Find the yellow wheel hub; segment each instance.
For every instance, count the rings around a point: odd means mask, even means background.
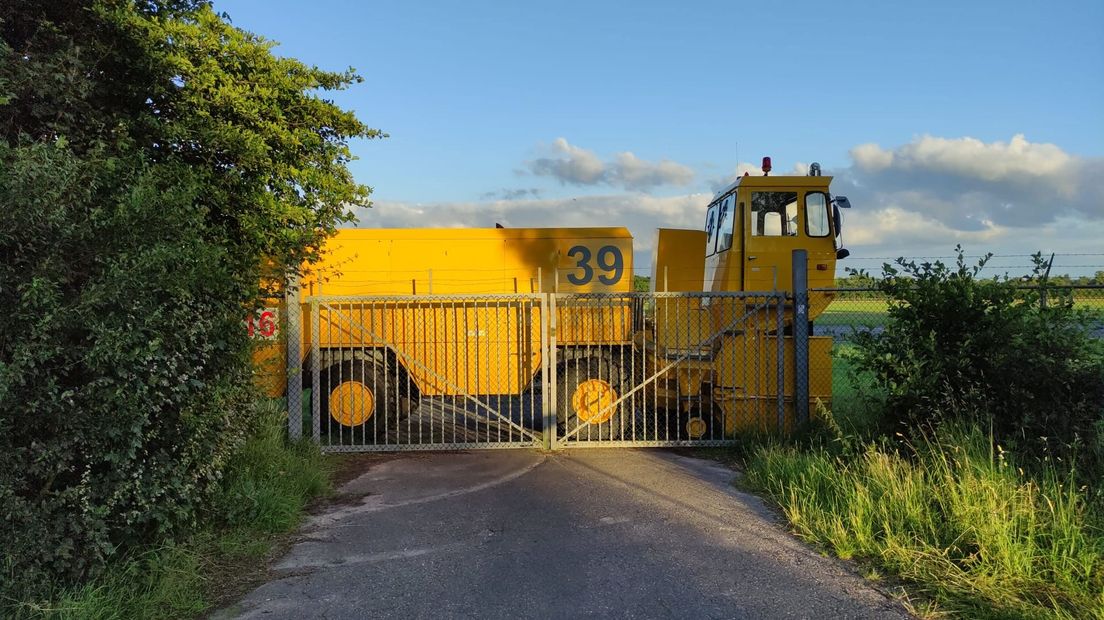
[[[344,381],[331,391],[329,401],[329,414],[336,421],[345,426],[354,427],[365,423],[374,414],[375,400],[372,390],[362,383],[355,381]]]
[[[572,395],[572,407],[581,421],[588,424],[600,424],[609,420],[613,414],[612,405],[618,397],[617,393],[608,382],[597,379],[589,379],[579,384],[575,389]]]
[[[692,439],[698,439],[705,435],[707,431],[707,423],[703,418],[694,416],[689,419],[686,424],[687,435]]]

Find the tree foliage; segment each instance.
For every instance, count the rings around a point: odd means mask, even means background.
[[[263,295],[261,267],[294,268],[316,256],[321,240],[345,218],[348,205],[366,203],[370,189],[355,182],[348,169],[350,139],[382,136],[322,96],[361,80],[352,71],[328,72],[272,54],[272,43],[236,28],[204,2],[184,0],[13,0],[0,17],[0,304],[0,529],[0,597],[59,579],[71,581],[93,576],[120,547],[177,531],[195,521],[230,454],[250,429],[250,349],[241,320]]]

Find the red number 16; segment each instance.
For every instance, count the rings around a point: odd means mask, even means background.
[[[271,339],[275,337],[277,328],[276,317],[276,312],[272,310],[265,310],[258,316],[250,317],[247,326],[248,336],[252,338],[259,335],[260,338],[267,339]]]

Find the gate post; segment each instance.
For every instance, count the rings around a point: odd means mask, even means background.
[[[316,444],[320,444],[320,338],[320,305],[315,297],[311,302],[310,317],[312,334],[311,343],[311,362],[312,370],[311,396],[312,438]]]
[[[555,293],[546,294],[548,313],[548,319],[545,325],[547,329],[548,357],[546,361],[547,367],[547,382],[541,387],[547,392],[544,428],[547,448],[551,450],[557,449],[557,440],[556,435],[558,420],[557,412],[558,406],[557,384],[558,380],[557,359],[556,351],[557,345],[557,306]]]
[[[300,300],[299,279],[298,273],[287,278],[285,293],[286,326],[284,334],[286,339],[286,398],[288,418],[288,435],[290,440],[299,440],[302,436],[303,425],[302,412],[302,371],[301,332],[302,324]]]
[[[807,251],[803,249],[797,249],[792,251],[792,287],[794,300],[793,323],[792,328],[794,344],[794,363],[795,367],[794,406],[795,424],[802,424],[809,420],[809,331]]]
[[[549,429],[550,421],[554,416],[550,402],[551,396],[549,388],[550,378],[549,366],[550,362],[549,341],[549,303],[548,296],[541,294],[539,303],[540,313],[539,321],[541,356],[540,382],[541,389],[542,441],[544,450],[551,450],[551,433]]]

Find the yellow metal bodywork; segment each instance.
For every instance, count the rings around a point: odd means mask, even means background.
[[[741,178],[738,187],[727,194],[735,197],[735,222],[732,248],[719,251],[705,259],[705,276],[703,291],[791,291],[792,251],[796,249],[806,249],[808,257],[808,285],[810,289],[831,288],[834,284],[836,255],[834,223],[831,233],[822,237],[810,237],[806,235],[807,226],[805,209],[799,208],[796,214],[797,235],[755,236],[748,233],[752,228],[751,194],[758,191],[796,192],[800,204],[804,204],[805,196],[810,193],[827,193],[832,176],[750,177]],[[814,320],[830,304],[832,293],[810,291],[809,319]],[[725,196],[719,196],[712,204],[723,200]],[[690,247],[685,247],[678,251],[691,251]],[[705,253],[703,240],[701,254]]]
[[[726,361],[717,370],[712,398],[723,410],[726,435],[746,431],[766,432],[778,430],[777,410],[778,396],[776,373],[777,355],[777,336],[759,332],[727,337],[718,358]],[[790,433],[795,427],[793,398],[795,374],[788,369],[794,368],[794,346],[792,337],[785,336],[783,340],[783,364],[785,369],[783,387],[784,421],[783,430]],[[809,337],[810,368],[831,376],[831,359],[832,339],[828,337]],[[817,401],[829,407],[831,403],[831,382],[810,381],[810,409],[814,408]]]
[[[572,407],[582,421],[589,424],[600,424],[606,422],[612,417],[613,411],[612,405],[619,396],[617,392],[608,382],[598,379],[588,379],[575,387],[571,396]]]
[[[654,244],[652,275],[650,284],[652,292],[686,292],[701,291],[705,270],[705,252],[706,232],[701,230],[657,229]]]
[[[282,395],[286,384],[286,372],[287,368],[286,347],[283,331],[285,326],[281,323],[281,303],[276,300],[268,300],[266,306],[245,320],[245,329],[253,341],[252,363],[254,376],[254,384],[265,394],[275,397]]]
[[[287,373],[286,356],[286,346],[283,342],[267,343],[254,345],[252,357],[253,375],[254,385],[263,393],[272,397],[280,397],[284,392]]]
[[[350,380],[342,383],[332,390],[329,396],[329,415],[336,421],[344,426],[351,427],[359,426],[371,418],[375,411],[375,398],[371,388],[358,381]]]
[[[422,395],[489,394],[516,394],[524,390],[540,366],[540,304],[491,299],[458,305],[432,301],[432,297],[454,295],[469,300],[478,295],[554,292],[627,292],[632,290],[632,237],[626,228],[509,228],[505,229],[342,229],[327,242],[323,259],[300,284],[305,295],[334,296],[431,295],[423,299],[359,304],[338,302],[320,307],[320,349],[355,349],[381,347],[393,348]],[[559,310],[557,342],[563,346],[626,344],[632,341],[631,306],[602,304],[591,307],[572,307]],[[311,348],[310,311],[304,306],[302,329],[304,359]]]
[[[399,300],[393,302],[371,303],[340,303],[319,305],[320,349],[359,350],[375,348],[390,348],[398,354],[406,370],[423,395],[486,394],[516,394],[523,390],[540,365],[540,326],[539,307],[521,309],[516,305],[489,302],[473,306]],[[304,357],[310,350],[310,318],[304,318]],[[309,317],[309,310],[304,310],[304,317]]]
[[[362,295],[410,295],[414,294],[455,295],[558,292],[619,292],[632,290],[632,237],[625,227],[605,228],[367,229],[341,229],[326,242],[323,260],[312,267],[303,284],[305,294],[333,296]],[[602,268],[602,264],[610,264],[618,255],[622,265],[620,271]],[[585,253],[589,253],[589,260],[581,261]]]

